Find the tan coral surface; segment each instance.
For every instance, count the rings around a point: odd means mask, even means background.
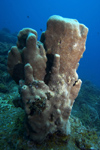
[[[17,47],[12,48],[8,55],[8,71],[15,81],[19,83],[20,103],[20,107],[24,108],[26,115],[26,124],[27,134],[33,141],[37,142],[41,142],[45,139],[48,134],[52,134],[57,131],[64,134],[70,134],[70,127],[69,118],[72,108],[74,101],[77,96],[81,86],[81,81],[78,77],[76,72],[80,58],[81,58],[85,49],[85,45],[88,29],[85,25],[79,23],[77,20],[64,18],[60,16],[51,16],[47,23],[47,29],[41,36],[41,42],[37,41],[37,34],[35,30],[29,28],[25,28],[19,32],[18,37]]]

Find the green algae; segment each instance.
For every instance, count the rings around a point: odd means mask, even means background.
[[[69,150],[73,149],[78,150],[83,148],[83,147],[87,150],[88,150],[95,145],[97,145],[98,137],[96,131],[93,131],[85,128],[82,124],[78,118],[71,116],[70,120],[71,124],[71,135],[65,136],[67,135],[63,135],[58,132],[48,136],[43,143],[39,144],[35,144],[27,138],[24,125],[25,115],[22,109],[20,108],[15,108],[13,104],[12,103],[12,107],[3,111],[1,112],[3,122],[0,125],[1,130],[0,131],[0,137],[1,137],[0,141],[0,146],[1,148],[6,150],[7,147],[9,149],[7,150],[12,150],[16,149],[21,150],[63,150]],[[9,111],[9,115],[8,113]]]

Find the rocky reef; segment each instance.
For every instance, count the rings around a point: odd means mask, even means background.
[[[16,44],[17,37],[17,33],[16,32],[12,34],[8,28],[2,28],[2,30],[0,30],[0,42],[1,42],[5,43],[4,42],[8,43],[12,43]]]
[[[40,41],[37,41],[37,32],[30,28],[24,28],[19,32],[18,37],[17,46],[13,46],[9,52],[8,57],[8,71],[17,84],[19,84],[19,90],[20,96],[17,100],[18,105],[25,110],[26,118],[26,126],[27,134],[33,141],[37,142],[41,142],[45,139],[48,134],[52,134],[58,131],[63,134],[70,134],[70,127],[69,118],[72,108],[74,101],[77,96],[81,86],[81,81],[78,77],[76,71],[79,64],[78,63],[83,54],[85,49],[85,45],[88,29],[85,25],[79,23],[77,20],[64,18],[59,16],[52,16],[48,19],[47,26],[47,30],[42,33]]]

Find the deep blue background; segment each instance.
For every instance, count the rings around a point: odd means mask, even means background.
[[[72,0],[45,0],[41,1],[41,0],[36,1],[32,0],[0,0],[0,28],[1,30],[4,26],[5,27],[9,28],[12,32],[18,31],[25,27],[30,27],[38,31],[39,38],[41,33],[40,29],[45,30],[46,28],[46,23],[48,18],[52,15],[60,15],[67,18],[71,18],[76,19],[81,23],[85,24],[89,29],[89,31],[86,44],[86,50],[83,57],[80,62],[80,65],[78,71],[79,77],[82,79],[90,80],[96,85],[100,87],[100,0]]]

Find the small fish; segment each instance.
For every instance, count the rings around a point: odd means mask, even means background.
[[[44,30],[40,29],[41,32]]]
[[[26,17],[29,18],[29,16]]]

